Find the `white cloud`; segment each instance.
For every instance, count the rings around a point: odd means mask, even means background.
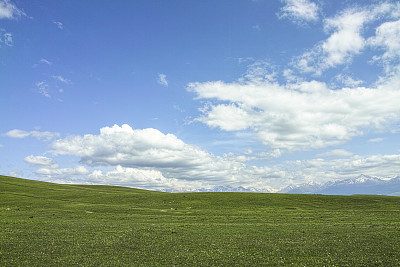
[[[353,56],[361,52],[365,45],[365,41],[361,34],[362,28],[368,18],[368,13],[364,11],[356,11],[352,9],[344,12],[336,17],[324,20],[326,31],[334,30],[334,32],[324,41],[318,44],[311,50],[306,52],[297,59],[297,67],[304,72],[313,72],[319,75],[326,69],[350,62]]]
[[[381,142],[385,139],[383,138],[372,138],[374,139],[369,139],[368,142],[377,143],[377,142]]]
[[[25,12],[24,12],[16,7],[11,1],[7,0],[0,0],[0,19],[14,19],[22,16],[26,16]]]
[[[364,24],[368,18],[367,13],[363,11],[355,12],[352,10],[348,10],[339,16],[334,18],[328,19],[325,22],[325,27],[327,30],[334,29],[335,31],[326,41],[322,43],[322,51],[327,54],[325,61],[328,67],[334,66],[345,63],[351,55],[359,53],[366,43],[360,32]]]
[[[272,149],[279,149],[285,151],[306,150],[340,144],[349,140],[353,137],[363,135],[365,129],[385,131],[389,129],[391,123],[399,121],[400,107],[399,103],[400,95],[400,79],[398,73],[383,79],[379,85],[370,88],[364,87],[333,89],[323,82],[315,81],[304,81],[282,85],[274,81],[257,79],[253,80],[240,79],[236,82],[226,83],[221,81],[207,82],[196,82],[188,84],[187,89],[197,94],[197,99],[210,99],[215,103],[209,103],[201,110],[203,115],[196,119],[213,128],[217,127],[226,131],[234,131],[245,130],[255,132],[261,141]]]
[[[0,29],[0,44],[2,43],[8,46],[12,46],[13,44],[13,38],[11,33],[5,32],[4,32],[5,30],[4,29]]]
[[[58,28],[62,30],[63,28],[64,30],[64,27],[63,23],[62,23],[58,21],[53,21],[53,22]]]
[[[44,167],[37,170],[36,169],[36,173],[40,175],[44,175],[50,177],[56,176],[58,178],[69,177],[67,176],[74,175],[88,175],[89,171],[83,166],[77,166],[79,167],[71,168],[58,168]]]
[[[31,131],[29,132],[17,129],[15,129],[7,132],[5,135],[12,138],[25,138],[31,136],[41,140],[45,140],[48,141],[56,137],[60,136],[60,134],[56,132],[40,131]]]
[[[328,33],[332,32],[328,38],[314,46],[311,50],[307,51],[295,60],[297,68],[303,72],[311,72],[317,75],[321,75],[326,70],[343,64],[347,64],[351,62],[354,56],[360,54],[368,44],[372,44],[376,46],[388,46],[390,51],[397,52],[395,43],[398,33],[396,29],[398,25],[394,23],[384,23],[381,27],[377,29],[377,37],[367,40],[363,37],[363,31],[368,23],[371,23],[383,17],[389,19],[394,16],[396,10],[400,11],[400,5],[386,2],[365,7],[351,8],[345,10],[335,17],[324,19],[324,29]]]
[[[320,183],[357,177],[361,174],[387,178],[395,177],[398,173],[398,167],[400,163],[400,155],[378,155],[367,157],[358,156],[342,149],[333,150],[320,155],[322,158],[307,160],[288,161],[283,163],[267,167],[250,166],[248,161],[259,157],[258,153],[248,150],[243,156],[230,153],[220,157],[208,153],[195,146],[186,144],[175,136],[170,134],[164,134],[154,129],[144,129],[134,130],[129,125],[105,127],[100,130],[100,134],[96,135],[72,136],[53,142],[53,155],[71,155],[79,157],[81,163],[97,169],[89,171],[84,165],[70,168],[59,168],[56,162],[49,158],[41,156],[29,156],[25,158],[26,162],[40,167],[35,173],[51,181],[72,183],[111,184],[156,190],[191,191],[201,188],[210,188],[220,185],[241,186],[254,189],[275,191],[292,184],[301,184],[307,182]]]
[[[259,60],[249,65],[245,74],[244,77],[240,78],[239,81],[243,82],[247,80],[258,81],[262,81],[267,80],[271,82],[272,82],[276,81],[276,77],[277,73],[274,69],[276,67],[270,63],[266,61]]]
[[[347,158],[330,160],[318,159],[300,161],[288,162],[289,165],[292,165],[293,175],[298,178],[292,182],[300,184],[307,180],[313,182],[322,183],[330,181],[341,180],[358,177],[360,175],[365,175],[382,178],[393,178],[399,176],[398,167],[400,163],[400,155],[377,155],[366,157],[355,155],[353,157]]]
[[[336,76],[336,80],[340,82],[345,86],[350,87],[357,87],[364,83],[362,80],[356,80],[351,77],[347,75],[340,74]]]
[[[88,182],[87,176],[91,173],[83,166],[79,166],[70,168],[59,168],[59,166],[53,159],[43,156],[35,156],[32,155],[25,157],[24,161],[34,166],[41,167],[34,172],[38,175],[46,177],[48,182],[49,181],[62,183],[65,182],[69,183],[74,181],[78,183],[78,179],[75,176],[83,177],[83,179],[79,180],[82,183],[87,184]]]
[[[43,156],[35,156],[31,155],[24,158],[24,161],[32,165],[39,166],[45,166],[51,168],[58,168],[58,164],[53,160],[47,157]]]
[[[7,33],[3,34],[3,42],[8,46],[12,46],[13,42],[12,34],[10,33]]]
[[[246,106],[242,105],[231,104],[229,105],[219,105],[206,107],[201,111],[209,115],[206,117],[201,117],[197,119],[197,120],[202,122],[213,128],[218,127],[226,131],[244,130],[250,127],[255,123],[253,113],[251,109],[247,109]]]
[[[80,162],[93,167],[98,166],[116,166],[120,165],[126,168],[153,169],[162,172],[163,176],[167,178],[173,178],[187,180],[203,180],[211,183],[218,181],[235,182],[239,177],[235,174],[240,169],[244,168],[243,164],[239,162],[232,162],[220,157],[215,156],[206,152],[195,146],[187,144],[172,134],[164,134],[155,129],[139,129],[135,130],[125,124],[121,126],[116,125],[102,128],[99,135],[72,136],[55,141],[52,145],[54,155],[72,155],[80,157]]]
[[[314,21],[318,20],[319,14],[319,8],[317,4],[311,1],[307,0],[281,0],[286,6],[282,7],[280,13],[278,14],[279,18],[287,18],[294,21],[296,23],[300,24],[304,21],[308,22],[309,21]]]
[[[48,86],[47,82],[43,81],[39,82],[38,82],[35,84],[37,88],[38,93],[48,98],[51,98],[51,95],[49,93]]]
[[[52,65],[52,62],[51,62],[46,59],[42,58],[41,60],[40,58],[40,63],[43,63],[48,65]]]
[[[157,82],[162,85],[164,86],[168,86],[168,82],[166,78],[166,75],[164,74],[158,74],[158,77]]]
[[[23,172],[19,171],[9,171],[7,175],[9,176],[16,177],[23,177]]]
[[[368,40],[368,41],[371,46],[380,47],[386,50],[382,56],[376,56],[375,59],[380,59],[387,63],[391,63],[391,61],[395,59],[398,60],[400,56],[400,20],[394,21],[386,22],[380,25],[376,30],[376,35]]]
[[[186,191],[190,191],[207,186],[207,185],[200,181],[194,181],[171,178],[166,178],[159,170],[150,170],[134,168],[127,168],[117,165],[114,170],[104,173],[101,171],[94,171],[87,176],[87,180],[93,183],[100,184],[108,184],[124,186],[128,186],[153,190],[170,190],[179,192]]]
[[[0,28],[0,48],[2,43],[3,44],[7,46],[13,46],[13,38],[11,33],[5,31],[4,29]]]
[[[27,132],[22,130],[14,129],[15,130],[10,130],[10,131],[6,133],[6,136],[13,138],[24,138],[29,136],[30,134],[30,132]]]
[[[318,157],[329,158],[339,158],[348,157],[353,155],[354,154],[346,150],[342,149],[336,149],[334,150],[333,150],[323,153],[317,155]]]
[[[62,83],[66,84],[70,84],[72,83],[71,80],[65,78],[60,75],[56,75],[58,76],[52,76],[54,79]]]

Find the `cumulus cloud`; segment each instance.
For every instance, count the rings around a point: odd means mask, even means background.
[[[128,168],[117,165],[113,170],[106,172],[98,171],[100,170],[94,171],[87,176],[87,180],[93,183],[100,184],[110,184],[124,186],[128,186],[153,190],[159,190],[164,191],[166,190],[180,192],[197,190],[196,189],[205,187],[208,185],[200,180],[195,181],[172,178],[166,178],[160,171],[152,169],[148,169]]]
[[[24,158],[25,162],[31,165],[39,167],[35,172],[38,175],[53,179],[55,179],[60,182],[63,180],[70,180],[70,176],[79,176],[86,177],[90,173],[84,166],[80,166],[69,168],[60,168],[58,164],[53,159],[43,156],[37,156],[31,155]]]
[[[282,7],[278,16],[280,18],[286,18],[292,20],[296,23],[300,24],[304,22],[314,21],[318,20],[319,16],[319,8],[317,4],[311,1],[307,0],[281,0],[286,5]]]
[[[71,136],[67,138],[58,140],[53,143],[54,152],[57,154],[67,154],[79,156],[83,162],[89,165],[116,165],[120,164],[131,167],[148,167],[161,166],[159,167],[177,166],[184,167],[192,165],[197,165],[202,156],[208,157],[206,153],[194,146],[187,145],[172,134],[164,134],[157,130],[151,128],[139,130],[134,130],[129,125],[125,124],[121,126],[117,126],[100,128],[100,135]]]
[[[7,0],[0,0],[0,19],[14,19],[22,16],[26,16],[25,12],[17,8],[11,1]]]
[[[24,161],[32,165],[37,166],[44,166],[54,168],[58,168],[58,165],[54,160],[44,156],[35,156],[31,155],[24,158]]]
[[[32,131],[28,132],[23,130],[15,129],[8,131],[5,135],[12,138],[25,138],[31,136],[41,140],[44,140],[48,141],[59,136],[60,136],[60,134],[56,132],[42,131]]]
[[[162,85],[164,86],[168,86],[168,82],[166,78],[167,76],[164,74],[158,74],[158,77],[157,82]]]
[[[174,178],[188,180],[203,180],[208,182],[223,181],[228,181],[232,182],[239,178],[236,174],[238,170],[244,168],[243,163],[229,161],[221,157],[218,157],[206,152],[195,146],[187,144],[172,134],[164,134],[157,130],[152,128],[144,129],[132,129],[129,125],[125,124],[121,126],[105,127],[100,129],[100,135],[70,136],[66,138],[57,140],[52,144],[54,155],[72,155],[80,157],[80,162],[93,167],[98,166],[121,166],[125,168],[155,169],[162,172],[163,176],[167,178]]]
[[[310,81],[304,81],[282,85],[275,81],[255,79],[240,79],[235,82],[226,83],[222,81],[188,83],[187,91],[196,93],[198,99],[208,99],[214,101],[201,108],[202,114],[197,120],[213,128],[219,128],[225,131],[251,131],[257,134],[260,141],[271,148],[286,151],[307,150],[341,144],[349,140],[353,137],[363,135],[365,129],[372,129],[387,130],[388,125],[399,120],[400,108],[398,104],[400,98],[399,75],[394,75],[385,79],[375,87],[359,87],[338,89],[329,87],[326,83],[314,80]]]

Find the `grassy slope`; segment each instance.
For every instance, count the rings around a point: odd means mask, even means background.
[[[164,265],[233,265],[242,266],[277,265],[356,266],[400,266],[400,198],[379,196],[337,196],[231,193],[187,193],[173,194],[118,187],[102,186],[61,185],[0,176],[0,266],[68,266],[76,264],[89,266]]]

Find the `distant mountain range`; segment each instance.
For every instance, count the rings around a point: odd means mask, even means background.
[[[216,186],[212,188],[208,189],[199,189],[194,192],[244,192],[263,193],[272,193],[268,190],[260,190],[253,188],[245,188],[241,186],[237,187],[233,187],[228,185],[226,186]]]
[[[246,188],[241,186],[237,187],[227,185],[225,186],[217,186],[210,188],[202,188],[194,190],[188,191],[189,192],[244,192],[263,193],[271,193],[270,191],[266,190],[260,190],[253,188]],[[165,190],[165,192],[176,192],[173,190]]]
[[[297,186],[289,186],[278,192],[282,193],[305,194],[315,194],[338,195],[368,194],[381,195],[385,195],[400,196],[400,176],[390,179],[385,179],[363,175],[361,175],[354,179],[349,179],[333,182],[328,182],[324,184],[305,184]]]
[[[355,178],[321,184],[313,183],[299,185],[295,186],[296,185],[289,186],[277,192],[278,193],[301,194],[313,194],[336,195],[345,195],[364,194],[379,195],[400,196],[400,176],[390,179],[386,179],[362,175],[361,175]],[[237,187],[227,185],[225,186],[216,186],[212,188],[203,188],[191,191],[189,192],[242,192],[265,193],[273,193],[267,189],[261,190],[253,188]],[[176,192],[172,190],[164,190],[168,192]]]

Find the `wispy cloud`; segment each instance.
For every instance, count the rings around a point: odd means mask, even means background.
[[[58,164],[53,160],[47,157],[43,156],[35,156],[31,155],[24,158],[24,160],[25,162],[35,166],[43,166],[53,168],[58,168]]]
[[[368,39],[368,44],[374,47],[383,48],[384,52],[381,56],[376,56],[372,59],[382,61],[386,66],[390,68],[390,64],[397,63],[400,57],[400,20],[394,21],[386,22],[380,25],[376,30],[376,35]]]
[[[5,30],[0,28],[0,46],[1,44],[5,44],[5,45],[10,47],[13,46],[13,38],[11,33],[7,32],[5,32]]]
[[[372,37],[367,40],[363,35],[365,26],[383,17],[392,18],[394,10],[400,11],[400,6],[392,3],[381,3],[365,7],[351,8],[345,10],[333,17],[324,20],[324,28],[327,33],[330,33],[329,37],[315,45],[311,50],[305,52],[295,60],[297,68],[303,72],[310,72],[320,76],[326,70],[341,65],[351,63],[355,55],[359,54],[369,45],[384,47],[388,50],[382,57],[386,60],[394,55],[399,55],[398,50],[399,46],[396,40],[399,35],[400,23],[396,22],[387,22],[378,27],[376,33],[376,37]]]
[[[36,174],[43,175],[49,177],[56,176],[59,178],[67,178],[67,176],[70,180],[70,176],[79,175],[79,176],[84,175],[88,175],[90,172],[83,166],[77,166],[79,167],[71,168],[61,168],[43,167],[35,171]]]
[[[333,150],[323,153],[317,155],[318,157],[329,158],[340,158],[349,157],[353,155],[354,154],[346,150],[342,149],[336,149],[334,150]]]
[[[7,0],[0,0],[0,19],[14,19],[22,16],[26,16],[25,12],[15,6],[11,1]]]
[[[158,74],[158,77],[157,82],[162,85],[164,86],[168,86],[168,82],[166,78],[167,76],[164,74]]]
[[[13,130],[8,131],[5,135],[12,138],[25,138],[31,136],[41,140],[45,140],[48,141],[55,138],[60,136],[61,135],[57,132],[41,131],[30,131],[30,132],[22,130],[17,129],[13,129]]]
[[[298,58],[297,67],[304,72],[313,72],[319,75],[327,69],[339,65],[350,62],[355,54],[357,54],[365,47],[365,41],[361,34],[362,27],[368,18],[367,13],[364,11],[355,12],[354,10],[348,10],[339,16],[325,21],[325,28],[329,30],[333,29],[335,31],[326,40],[318,44],[311,50],[306,52]]]
[[[281,0],[286,5],[282,7],[280,13],[278,13],[278,18],[285,18],[289,19],[298,24],[302,24],[305,22],[314,21],[318,20],[319,16],[319,8],[317,4],[311,1],[307,0]]]
[[[63,30],[64,28],[64,27],[63,23],[62,23],[58,21],[53,21],[53,22],[59,29]]]
[[[66,84],[70,84],[72,83],[71,80],[65,78],[60,75],[55,75],[57,76],[52,76],[54,79],[62,83]]]
[[[50,95],[47,82],[43,81],[39,82],[38,82],[35,84],[37,88],[37,92],[42,95],[48,98],[51,98],[51,95]]]
[[[368,142],[374,143],[381,142],[385,139],[383,138],[372,138],[374,139],[369,139]]]
[[[340,74],[336,76],[336,80],[340,82],[345,86],[350,87],[357,87],[364,83],[364,81],[358,80],[356,80],[350,76],[342,74]]]
[[[41,58],[39,62],[42,63],[49,65],[53,65],[51,64],[53,63],[48,60],[44,58],[42,58],[42,60]]]

